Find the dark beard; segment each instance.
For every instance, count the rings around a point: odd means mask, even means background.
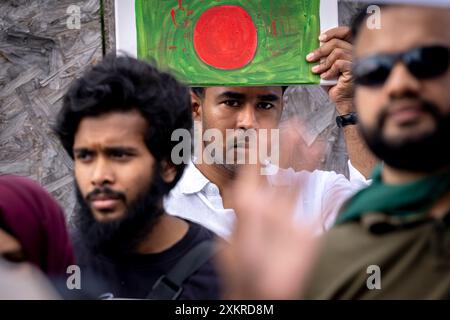
[[[447,168],[450,164],[450,154],[444,150],[450,141],[450,114],[444,114],[432,103],[421,99],[422,108],[434,118],[436,126],[434,131],[415,138],[407,139],[397,143],[390,141],[383,136],[383,130],[386,120],[389,107],[385,108],[379,119],[375,128],[366,128],[360,124],[360,131],[367,144],[374,154],[382,160],[388,165],[394,168],[407,171],[421,173],[433,173]]]
[[[127,210],[123,218],[118,220],[105,223],[101,223],[96,221],[90,209],[82,195],[76,183],[76,195],[79,206],[79,210],[74,218],[74,225],[78,234],[79,242],[94,254],[102,254],[108,256],[123,256],[135,253],[138,245],[148,236],[164,212],[162,205],[162,192],[159,183],[161,179],[157,173],[154,178],[156,180],[144,191],[139,195],[135,201],[127,206]]]

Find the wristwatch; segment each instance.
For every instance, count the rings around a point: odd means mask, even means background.
[[[357,116],[356,112],[350,112],[350,113],[343,115],[337,116],[336,118],[336,122],[338,127],[341,128],[348,125],[353,125],[357,123]]]

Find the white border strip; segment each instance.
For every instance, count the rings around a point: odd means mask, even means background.
[[[412,6],[412,5],[433,6],[437,6],[450,7],[450,1],[448,0],[379,0],[375,1],[371,0],[359,0],[361,1],[370,4],[374,2],[382,4],[399,4]]]
[[[338,18],[338,0],[320,0],[320,29],[321,33],[333,28],[338,27],[339,23]],[[337,84],[337,79],[325,80],[321,79],[320,82],[321,85],[331,86]]]
[[[115,20],[116,28],[115,32],[116,36],[116,49],[117,53],[123,52],[134,57],[137,57],[137,36],[136,32],[135,1],[133,0],[115,0]]]

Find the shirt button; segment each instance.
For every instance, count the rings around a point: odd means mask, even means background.
[[[206,192],[208,196],[218,196],[219,194],[219,189],[217,188],[218,187],[212,184],[209,184],[206,189]]]
[[[219,191],[218,187],[214,185],[211,186],[211,191],[212,195],[217,196],[220,194]]]

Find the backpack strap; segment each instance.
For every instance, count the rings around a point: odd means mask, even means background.
[[[183,290],[182,283],[193,274],[218,251],[216,244],[213,240],[205,240],[194,247],[178,261],[174,267],[169,272],[162,276],[156,281],[146,299],[161,300],[176,300],[181,294]]]

